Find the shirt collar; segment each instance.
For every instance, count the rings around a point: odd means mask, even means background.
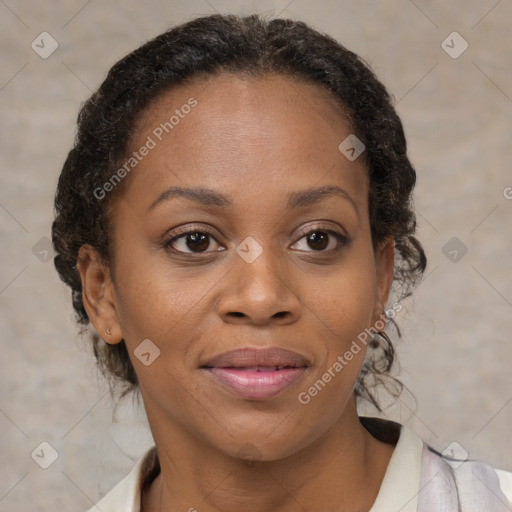
[[[416,512],[418,504],[418,494],[420,486],[422,453],[424,444],[422,439],[410,429],[393,421],[360,415],[360,421],[370,433],[380,440],[388,443],[397,441],[378,494],[370,512],[385,512],[392,510],[403,512]]]

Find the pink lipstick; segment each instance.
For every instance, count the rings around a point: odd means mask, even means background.
[[[310,365],[309,361],[301,355],[295,352],[277,347],[268,348],[249,348],[239,349],[223,353],[208,360],[202,367],[218,382],[227,387],[243,398],[250,399],[266,399],[276,395],[299,380]]]

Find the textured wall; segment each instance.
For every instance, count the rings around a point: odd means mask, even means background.
[[[0,511],[85,510],[120,479],[151,441],[141,408],[134,414],[129,401],[118,409],[118,422],[112,423],[112,403],[104,383],[97,375],[88,344],[77,336],[68,290],[56,277],[48,244],[52,214],[52,201],[60,168],[72,142],[77,108],[100,83],[109,67],[120,57],[173,24],[216,11],[243,13],[266,11],[303,20],[332,35],[365,58],[394,95],[408,135],[411,158],[418,171],[417,204],[420,237],[430,258],[425,280],[399,320],[405,334],[399,345],[402,376],[418,402],[406,394],[386,411],[389,417],[404,422],[440,450],[455,440],[471,455],[512,471],[510,428],[512,421],[512,379],[510,370],[512,350],[512,154],[510,147],[512,116],[512,3],[508,1],[359,1],[297,0],[240,2],[216,0],[90,1],[82,0],[47,2],[4,0],[0,1],[0,106],[1,110],[0,185],[1,262],[0,281],[2,371],[0,375]],[[51,463],[52,450],[42,442],[47,441],[59,455],[46,471],[33,462]]]

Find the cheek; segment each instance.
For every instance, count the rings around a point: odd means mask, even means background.
[[[129,258],[119,258],[116,262],[119,277],[116,281],[119,320],[126,344],[132,351],[143,339],[151,339],[160,349],[180,351],[187,342],[187,334],[191,325],[195,325],[205,313],[208,291],[214,283],[206,276],[200,279],[195,278],[182,272],[171,272],[169,267],[162,258],[153,259],[146,254],[138,254],[136,250],[131,252]]]
[[[375,282],[372,278],[373,268],[371,264],[364,264],[364,260],[360,260],[350,271],[341,272],[324,284],[322,294],[311,294],[311,299],[315,298],[314,322],[318,324],[317,336],[321,339],[317,351],[322,354],[314,373],[302,389],[298,399],[301,406],[308,410],[312,417],[323,416],[324,424],[335,422],[343,410],[355,385],[366,355],[369,338],[367,333],[372,321],[375,292]],[[360,267],[358,272],[354,271],[356,266]]]
[[[337,348],[343,350],[345,345],[350,345],[351,341],[357,337],[359,333],[370,326],[373,318],[376,293],[375,270],[371,258],[365,259],[363,254],[362,258],[354,258],[352,262],[348,263],[341,268],[339,272],[332,274],[329,279],[324,280],[319,288],[314,288],[306,285],[305,292],[309,296],[308,301],[315,305],[314,310],[319,320],[332,334],[332,339],[336,341]],[[321,294],[317,291],[321,289]]]
[[[310,291],[310,298],[314,305],[314,320],[318,325],[318,332],[322,340],[318,351],[323,352],[317,371],[313,377],[312,382],[314,389],[305,390],[317,405],[329,403],[337,404],[336,411],[343,407],[343,402],[349,395],[355,385],[366,355],[369,338],[368,331],[372,324],[374,312],[376,285],[372,253],[362,252],[355,258],[351,258],[338,273],[332,275],[330,279],[325,281],[322,286],[323,293]]]
[[[317,297],[316,312],[321,312],[321,321],[314,320],[319,325],[316,342],[318,342],[317,354],[321,354],[316,367],[310,377],[298,391],[296,409],[300,414],[301,428],[310,433],[310,439],[321,435],[332,425],[338,421],[351,397],[363,364],[367,350],[368,335],[364,332],[370,325],[373,310],[374,282],[364,274],[358,274],[359,278],[340,274],[337,279],[333,279],[326,285],[321,299]]]

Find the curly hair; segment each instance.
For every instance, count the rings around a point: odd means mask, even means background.
[[[87,329],[89,319],[83,304],[81,280],[76,266],[78,251],[83,244],[93,245],[106,265],[113,262],[110,213],[116,195],[122,193],[121,186],[101,201],[93,193],[110,178],[125,158],[141,114],[165,92],[180,84],[209,75],[214,76],[227,72],[257,76],[274,74],[287,76],[317,85],[329,93],[347,115],[354,133],[365,145],[363,156],[369,180],[369,215],[373,249],[386,239],[394,239],[396,252],[393,286],[399,301],[408,296],[421,278],[426,266],[426,257],[419,241],[414,237],[416,221],[412,203],[412,193],[416,180],[416,173],[407,156],[404,131],[389,94],[365,61],[329,36],[318,32],[302,22],[285,19],[265,19],[260,16],[213,15],[198,18],[176,27],[154,38],[120,60],[110,70],[105,80],[80,109],[75,142],[65,161],[58,183],[55,200],[55,217],[52,227],[52,239],[55,252],[54,264],[61,279],[72,289],[72,302],[83,334]],[[403,387],[390,373],[395,357],[393,345],[387,334],[381,331],[368,346],[374,355],[366,359],[354,391],[355,396],[367,399],[381,410],[372,389],[390,378],[399,384],[398,397]],[[114,345],[105,344],[95,332],[92,336],[95,357],[104,374],[125,385],[123,395],[139,386],[124,340]],[[400,331],[392,318],[399,336]]]

